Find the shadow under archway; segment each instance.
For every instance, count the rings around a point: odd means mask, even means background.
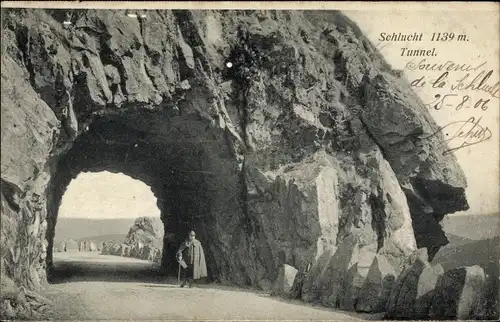
[[[62,197],[70,181],[81,172],[91,172],[106,171],[125,174],[148,185],[157,199],[164,227],[165,234],[161,267],[148,272],[156,274],[176,276],[178,267],[175,258],[175,252],[189,230],[194,228],[205,249],[209,280],[218,280],[221,275],[228,276],[228,264],[224,253],[229,235],[222,236],[223,226],[231,218],[242,218],[240,201],[241,185],[236,158],[221,129],[210,127],[199,116],[175,116],[144,111],[129,111],[124,113],[96,117],[65,153],[59,158],[48,189],[47,267],[49,276],[54,272],[53,254],[55,227]]]

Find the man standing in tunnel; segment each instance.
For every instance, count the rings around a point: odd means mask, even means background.
[[[194,281],[207,276],[207,270],[203,248],[199,240],[196,239],[196,235],[194,231],[190,231],[188,235],[188,239],[182,243],[176,255],[177,259],[179,263],[183,268],[183,281],[181,285],[183,288],[187,283],[190,288],[192,287],[193,280]]]

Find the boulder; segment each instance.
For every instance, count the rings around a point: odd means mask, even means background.
[[[110,255],[119,256],[121,255],[121,251],[123,247],[121,244],[115,243],[111,246],[110,251]]]
[[[164,231],[164,227],[163,223],[160,218],[154,217],[140,217],[135,220],[133,225],[130,229],[125,239],[124,243],[132,247],[140,243],[142,245],[149,245],[153,247],[162,249],[163,245]],[[136,253],[136,256],[140,256],[140,253]]]
[[[125,256],[128,257],[132,257],[132,254],[133,248],[134,247],[130,246],[126,249],[126,252]]]
[[[294,281],[290,290],[288,296],[291,299],[300,299],[302,296],[302,290],[304,282],[306,278],[309,266],[308,264],[305,268],[299,269],[295,276]]]
[[[359,300],[359,296],[363,293],[361,293],[361,288],[365,282],[366,279],[373,262],[376,255],[376,248],[371,246],[367,246],[361,249],[360,249],[358,262],[350,268],[347,274],[346,283],[346,291],[343,295],[340,304],[339,309],[349,311],[354,311],[356,307],[356,304]]]
[[[387,315],[390,317],[395,317],[399,316],[403,314],[407,315],[409,314],[405,309],[401,309],[398,305],[404,301],[400,299],[400,295],[404,296],[403,287],[405,283],[408,285],[407,279],[409,278],[413,280],[417,279],[414,275],[418,274],[418,267],[423,268],[428,260],[428,256],[425,249],[419,249],[412,254],[407,260],[405,265],[401,273],[397,277],[391,289],[389,297],[387,304]]]
[[[89,243],[89,251],[94,252],[98,251],[98,247],[96,243],[92,241],[92,242]]]
[[[55,249],[56,249],[60,252],[62,252],[66,251],[66,245],[65,241],[61,241],[57,243],[56,242]]]
[[[325,251],[316,262],[313,266],[310,273],[303,286],[302,293],[302,300],[309,302],[316,302],[321,303],[326,306],[335,307],[339,307],[342,298],[345,294],[348,287],[346,280],[349,270],[357,261],[358,257],[359,247],[354,235],[350,235],[340,244],[338,248],[333,248]]]
[[[500,293],[500,261],[493,262],[493,261],[484,267],[485,279],[485,283],[479,299],[479,303],[473,313],[473,319],[490,320],[498,320],[500,317],[500,305],[499,301]]]
[[[127,250],[131,247],[125,244],[120,244],[118,247],[118,248],[115,255],[125,257],[128,252],[129,254],[129,250]]]
[[[390,293],[390,297],[387,307],[388,316],[395,318],[413,318],[418,319],[427,317],[434,295],[434,291],[437,281],[442,275],[444,271],[441,265],[433,265],[429,264],[426,250],[420,250],[414,254],[414,258],[410,259],[409,264],[403,272],[399,276]]]
[[[323,275],[324,280],[330,288],[322,299],[322,304],[325,306],[340,308],[343,302],[350,303],[353,296],[349,291],[354,280],[354,272],[358,271],[357,263],[359,258],[359,245],[354,235],[349,235],[340,245],[329,264],[329,268],[326,274]],[[349,281],[349,272],[351,272],[352,279]],[[347,296],[347,301],[343,298]]]
[[[158,249],[156,249],[155,256],[153,260],[156,263],[161,263],[162,257],[162,251]]]
[[[138,243],[131,245],[130,246],[130,257],[136,258],[140,258],[142,250],[144,246],[142,242],[138,242]]]
[[[485,275],[483,270],[479,265],[467,267],[462,267],[450,270],[444,273],[439,279],[436,285],[432,302],[429,313],[430,319],[457,319],[464,320],[473,318],[472,314],[476,311],[481,297],[485,281]]]
[[[105,242],[101,251],[101,254],[106,255],[111,255],[120,256],[122,246],[119,244],[115,242],[111,241],[112,242]]]
[[[101,250],[101,254],[106,255],[110,254],[109,253],[109,252],[111,245],[108,243],[103,243]]]
[[[279,268],[278,276],[273,286],[272,293],[274,295],[280,295],[288,297],[294,283],[295,277],[298,271],[295,267],[285,264]]]
[[[149,245],[145,245],[140,251],[140,253],[139,258],[144,260],[153,261],[154,258],[155,248]]]
[[[102,241],[100,250],[101,254],[106,255],[110,254],[109,253],[109,249],[111,245],[111,243],[109,242],[103,242]]]
[[[418,282],[417,288],[416,299],[413,308],[412,318],[417,319],[423,319],[428,317],[429,311],[434,297],[435,289],[438,280],[444,273],[444,269],[440,264],[434,265],[430,265],[426,264],[420,276]]]
[[[81,241],[79,244],[79,251],[83,252],[87,252],[90,251],[89,242],[87,241]]]
[[[393,267],[384,256],[379,254],[374,259],[370,267],[365,280],[360,290],[360,294],[356,306],[356,311],[367,312],[385,312],[386,307],[393,284],[396,278],[396,274]]]
[[[70,239],[65,242],[65,251],[69,252],[78,251],[79,251],[79,246],[77,242],[74,240]]]
[[[333,255],[336,249],[334,248],[330,248],[325,250],[311,266],[309,271],[304,276],[302,284],[301,295],[301,299],[306,302],[317,302],[319,298],[318,290],[320,290],[318,287],[319,282],[318,281],[320,275],[325,271],[330,259]]]

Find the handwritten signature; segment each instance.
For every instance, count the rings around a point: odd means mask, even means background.
[[[481,117],[477,119],[475,117],[471,117],[465,121],[458,121],[452,122],[440,128],[432,134],[424,139],[428,139],[435,136],[439,133],[442,133],[447,139],[441,142],[439,146],[444,146],[446,147],[442,154],[446,155],[463,148],[475,145],[485,141],[491,138],[492,134],[491,130],[487,127],[480,125]]]

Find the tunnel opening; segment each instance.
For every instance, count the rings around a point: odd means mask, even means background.
[[[148,281],[158,275],[156,268],[161,257],[151,255],[161,255],[164,233],[156,198],[151,188],[141,181],[132,178],[122,173],[112,173],[107,171],[79,173],[76,178],[71,180],[63,195],[58,213],[58,221],[55,227],[51,258],[54,263],[47,277],[50,283],[58,283],[79,280],[112,280],[129,281],[139,279]],[[111,245],[120,245],[120,253],[109,253]],[[133,247],[134,251],[126,254],[122,251]]]
[[[48,188],[47,213],[48,227],[46,237],[48,244],[46,261],[49,274],[54,262],[53,258],[55,229],[60,211],[62,198],[69,184],[79,173],[107,171],[113,173],[122,173],[148,185],[156,198],[164,230],[163,247],[159,272],[163,276],[177,276],[178,266],[175,254],[179,246],[185,239],[190,230],[194,230],[204,249],[207,265],[208,281],[219,281],[221,275],[228,275],[228,260],[226,254],[230,232],[224,232],[224,225],[232,220],[240,221],[243,216],[240,201],[241,181],[237,159],[223,129],[212,126],[200,117],[191,115],[184,116],[138,110],[95,116],[73,143],[69,149],[58,157]]]

